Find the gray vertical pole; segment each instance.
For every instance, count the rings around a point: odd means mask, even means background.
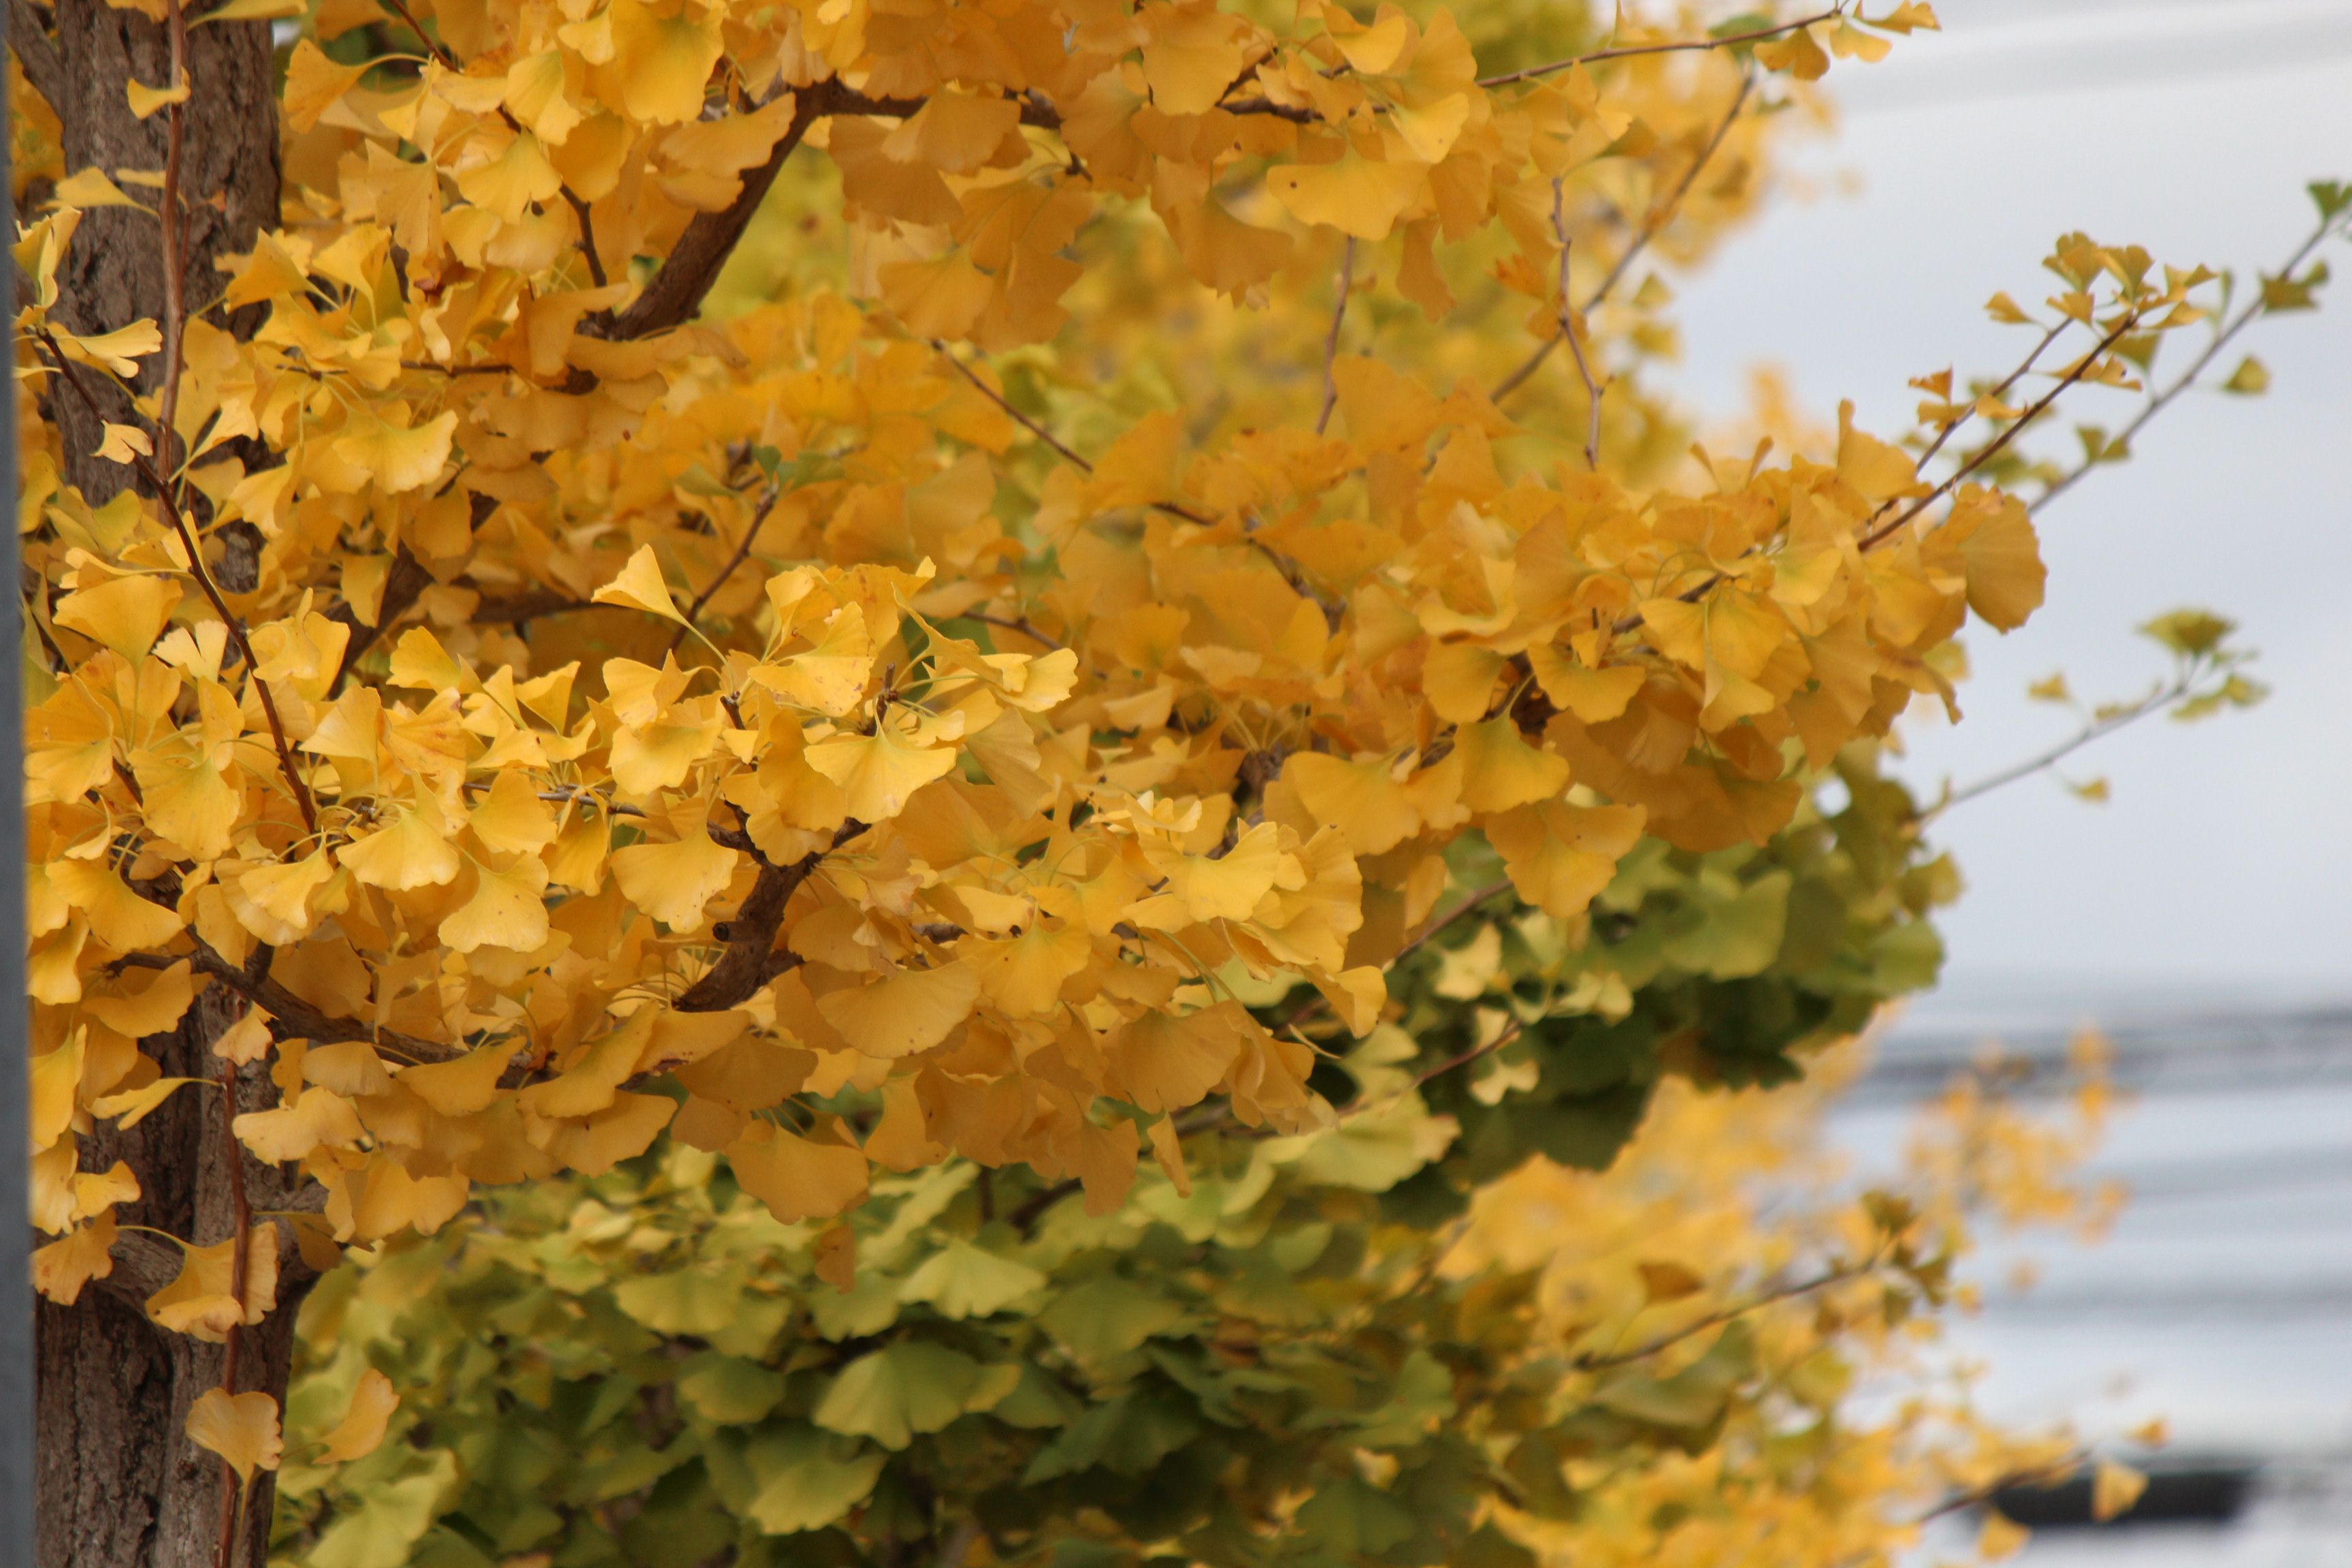
[[[13,379],[0,406],[0,1568],[35,1568],[35,1359],[30,1272],[28,1074],[30,1030],[26,980],[22,730],[22,639],[17,510],[16,398]],[[0,135],[0,231],[12,242],[16,233],[5,135]],[[13,319],[16,293],[7,249],[0,247],[0,302]],[[5,74],[0,71],[0,123],[6,113]],[[0,7],[0,43],[5,43],[5,10]],[[13,333],[5,337],[14,363]]]

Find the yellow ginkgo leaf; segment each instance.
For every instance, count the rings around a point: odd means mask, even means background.
[[[1357,854],[1381,854],[1420,830],[1421,818],[1388,760],[1377,757],[1353,762],[1323,753],[1299,752],[1288,759],[1283,773],[1318,822],[1338,827]]]
[[[346,65],[331,60],[310,37],[298,38],[287,66],[280,112],[289,130],[305,133],[315,126],[322,114],[341,99],[372,68],[373,61]]]
[[[1511,810],[1488,820],[1486,830],[1520,898],[1556,917],[1568,920],[1580,913],[1614,876],[1618,862],[1639,840],[1646,814],[1642,807],[1611,806],[1580,807],[1549,800]]]
[[[336,853],[341,864],[359,882],[396,891],[446,884],[457,875],[463,860],[436,806],[425,796],[414,809],[395,809],[384,826],[341,847]]]
[[[257,1470],[277,1470],[283,1454],[277,1401],[268,1394],[257,1391],[234,1395],[218,1387],[206,1390],[191,1405],[185,1426],[187,1436],[198,1446],[220,1457],[236,1472],[241,1483],[249,1484]]]
[[[486,1109],[494,1100],[500,1076],[511,1063],[515,1051],[508,1045],[487,1046],[450,1061],[409,1067],[399,1077],[401,1085],[425,1100],[436,1112],[451,1117],[467,1116]]]
[[[383,1442],[390,1419],[401,1402],[389,1378],[372,1366],[362,1372],[342,1420],[325,1436],[318,1463],[341,1463],[365,1457]]]
[[[862,700],[874,666],[872,645],[864,616],[853,608],[835,613],[814,647],[772,663],[761,663],[754,668],[751,679],[795,704],[835,718],[852,711]]]
[[[595,590],[592,602],[636,608],[684,625],[684,619],[672,599],[651,545],[639,547],[614,579]]]
[[[207,1247],[186,1247],[181,1274],[146,1301],[148,1313],[161,1327],[214,1343],[223,1342],[232,1326],[259,1323],[276,1302],[278,1265],[278,1238],[276,1225],[263,1222],[247,1233],[242,1306],[235,1289],[234,1270],[236,1245],[235,1237]]]
[[[1248,26],[1239,17],[1226,14],[1210,0],[1153,0],[1140,8],[1138,17],[1148,35],[1142,52],[1143,74],[1156,109],[1170,115],[1200,114],[1213,108],[1237,77],[1245,56]]]
[[[868,1182],[868,1162],[862,1151],[843,1145],[813,1142],[763,1121],[754,1121],[742,1138],[724,1150],[740,1186],[767,1205],[776,1218],[787,1224],[840,1214],[864,1196]]]
[[[323,1087],[308,1087],[292,1101],[269,1110],[242,1113],[234,1119],[233,1131],[242,1143],[264,1163],[279,1163],[301,1160],[321,1147],[349,1148],[358,1146],[365,1131],[351,1101]]]
[[[740,858],[739,853],[701,834],[685,836],[671,843],[634,845],[613,852],[609,864],[625,897],[674,931],[696,931],[703,925],[705,904],[724,891]]]
[[[152,439],[145,430],[136,426],[109,422],[104,425],[101,442],[92,455],[119,464],[131,465],[140,458],[152,457],[153,452]]]
[[[543,898],[550,879],[545,863],[537,855],[519,855],[502,868],[477,861],[478,888],[467,902],[444,919],[438,926],[439,938],[459,952],[470,952],[488,945],[529,953],[546,942],[550,927]]]
[[[2032,521],[2022,503],[2013,497],[1979,495],[1956,506],[1948,531],[1957,537],[1967,580],[1968,605],[1988,623],[2004,633],[2022,625],[2043,602],[2048,574]]]
[[[947,774],[955,765],[958,752],[953,745],[923,743],[939,727],[929,723],[910,727],[893,719],[869,735],[835,735],[810,747],[804,756],[808,765],[843,790],[848,816],[862,823],[878,823],[896,817],[918,789]]]
[[[386,493],[399,493],[422,488],[436,481],[448,460],[457,415],[446,411],[421,424],[407,427],[373,416],[358,418],[332,441],[335,456],[367,473]]]
[[[2111,1460],[2103,1460],[2095,1467],[2092,1508],[2093,1518],[2099,1522],[2106,1522],[2128,1513],[2137,1502],[2148,1485],[2146,1474],[2129,1466]]]
[[[129,1130],[163,1103],[179,1087],[192,1083],[204,1083],[209,1080],[193,1078],[167,1077],[159,1078],[138,1089],[99,1098],[89,1102],[89,1110],[96,1116],[116,1120],[118,1130]],[[36,1071],[37,1076],[39,1062],[45,1058],[36,1058]]]
[[[863,984],[826,994],[816,1000],[819,1012],[852,1046],[867,1056],[887,1059],[908,1056],[937,1045],[971,1013],[982,991],[978,976],[969,964],[950,963],[929,969],[901,969]]]
[[[516,133],[499,156],[460,172],[456,178],[460,196],[508,223],[520,223],[536,204],[551,201],[562,188],[562,179],[539,138],[530,132]]]
[[[1570,782],[1570,766],[1563,758],[1528,744],[1507,714],[1458,729],[1455,743],[1463,763],[1462,802],[1476,812],[1498,812],[1561,795]]]
[[[110,1210],[58,1240],[38,1247],[32,1255],[33,1283],[39,1296],[68,1308],[76,1303],[82,1289],[92,1280],[110,1277],[113,1267],[111,1248],[118,1237],[118,1225]]]
[[[105,206],[129,206],[145,210],[152,210],[125,193],[100,169],[89,166],[58,182],[52,192],[53,200],[62,205],[84,209]]]
[[[708,81],[724,47],[719,23],[725,10],[678,0],[658,8],[636,0],[613,0],[609,12],[613,54],[626,111],[632,119],[650,123],[688,123],[700,117]]]
[[[971,943],[968,962],[977,973],[983,994],[1007,1015],[1017,1017],[1042,1016],[1055,1009],[1063,982],[1083,970],[1092,957],[1092,945],[1084,925],[1071,925],[1050,930],[1041,923],[1009,940]]]
[[[486,796],[470,811],[468,819],[475,834],[487,848],[499,853],[536,852],[554,841],[559,832],[552,810],[541,801],[528,776],[518,770],[499,772]]]
[[[1494,700],[1496,683],[1505,663],[1500,653],[1475,642],[1452,642],[1433,647],[1423,663],[1423,686],[1433,710],[1450,723],[1472,724],[1485,718]]]
[[[107,369],[125,378],[138,374],[138,360],[159,352],[163,346],[160,330],[152,320],[142,319],[103,334],[79,335],[52,329],[52,334],[69,359]],[[152,441],[134,449],[152,453]],[[138,432],[139,438],[145,439],[144,432]]]
[[[1299,222],[1324,225],[1361,240],[1379,240],[1387,237],[1399,217],[1428,191],[1429,164],[1416,161],[1375,161],[1352,152],[1333,163],[1282,165],[1267,173],[1266,188]]]
[[[191,83],[184,78],[169,89],[152,88],[133,79],[126,81],[126,95],[129,106],[136,119],[146,120],[163,108],[187,101],[191,93]]]

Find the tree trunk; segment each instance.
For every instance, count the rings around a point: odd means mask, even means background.
[[[257,234],[278,224],[280,158],[268,23],[211,22],[188,28],[187,58],[192,93],[184,110],[183,202],[187,219],[183,293],[192,312],[203,313],[226,286],[215,258],[249,250]],[[24,34],[39,15],[22,0],[14,0],[11,23],[29,77],[59,116],[66,172],[163,169],[169,116],[163,110],[142,121],[130,111],[126,83],[168,86],[170,52],[167,30],[134,10],[115,8],[104,0],[58,0],[54,12],[55,39]],[[78,333],[108,331],[143,317],[162,321],[164,304],[163,254],[156,218],[126,207],[106,206],[86,210],[60,275],[59,324]],[[98,505],[131,482],[130,468],[92,456],[102,438],[99,420],[76,396],[52,395],[48,413],[64,436],[64,476]],[[82,378],[112,419],[128,419],[128,399],[93,374]],[[243,336],[258,325],[260,306],[226,319],[215,311],[209,318]],[[162,354],[145,360],[138,386],[148,392],[161,376]],[[130,186],[143,201],[153,192]]]
[[[161,1329],[145,1315],[144,1300],[179,1273],[180,1249],[134,1224],[201,1246],[219,1242],[236,1230],[228,1160],[239,1161],[251,1211],[319,1208],[319,1189],[253,1159],[229,1137],[220,1088],[189,1086],[128,1132],[103,1127],[82,1144],[81,1169],[100,1172],[122,1159],[140,1181],[142,1199],[124,1208],[113,1273],[68,1308],[42,1301],[37,1321],[38,1560],[43,1568],[209,1568],[220,1558],[224,1466],[184,1435],[190,1405],[224,1380],[226,1348]],[[215,260],[245,250],[278,221],[281,166],[269,23],[210,22],[186,29],[189,98],[181,111],[180,210],[184,216],[182,290],[187,310],[244,337],[259,324],[261,306],[228,315],[214,307],[226,281]],[[66,171],[163,170],[171,130],[167,110],[140,121],[129,109],[126,84],[171,85],[168,28],[106,0],[58,0],[46,14],[35,0],[10,0],[12,42],[29,79],[59,116]],[[120,206],[86,211],[59,275],[58,322],[75,332],[103,332],[145,317],[167,326],[163,240],[156,216]],[[278,1307],[262,1323],[240,1330],[236,1391],[267,1391],[284,1406],[297,1305],[313,1279],[279,1223],[265,1220],[282,1243]],[[217,984],[202,993],[174,1032],[142,1042],[167,1075],[218,1080],[222,1064],[209,1047],[244,1006]],[[95,458],[101,421],[79,398],[51,390],[47,413],[62,433],[64,477],[99,504],[131,482],[130,468]],[[265,1471],[246,1499],[233,1563],[256,1568],[266,1562],[273,1489]],[[276,1103],[264,1064],[236,1073],[229,1114]],[[128,398],[96,376],[82,377],[109,418],[131,419]],[[139,390],[152,390],[163,367],[161,353],[145,360]],[[154,188],[124,183],[145,201]]]
[[[143,1226],[205,1246],[234,1234],[235,1214],[226,1161],[230,1146],[218,1088],[188,1086],[127,1133],[105,1129],[83,1142],[82,1168],[102,1170],[121,1159],[139,1175],[142,1197],[118,1212],[125,1232],[115,1250],[115,1270],[69,1307],[41,1301],[37,1319],[38,1558],[41,1568],[211,1568],[217,1560],[224,1494],[223,1465],[184,1435],[188,1408],[205,1390],[221,1385],[226,1348],[161,1329],[145,1315],[144,1300],[177,1276],[180,1248],[130,1226]],[[261,1323],[242,1330],[236,1391],[266,1390],[282,1404],[290,1369],[296,1309],[314,1278],[281,1226],[257,1219],[278,1233],[281,1257],[278,1306]],[[167,1075],[216,1079],[221,1064],[209,1047],[244,1006],[216,984],[199,994],[176,1031],[141,1042]],[[320,1189],[257,1161],[238,1146],[249,1206],[255,1213],[319,1207]],[[257,1568],[266,1561],[273,1488],[264,1471],[247,1500],[237,1565]],[[235,1111],[263,1109],[276,1101],[263,1063],[237,1069]]]

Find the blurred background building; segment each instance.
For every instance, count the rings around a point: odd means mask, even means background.
[[[2074,759],[2067,776],[2112,780],[2112,802],[2086,805],[2045,774],[1963,805],[1938,826],[1968,879],[1943,990],[1907,1016],[1836,1125],[1862,1164],[1893,1153],[1906,1108],[1988,1039],[2058,1062],[2073,1027],[2093,1021],[2116,1038],[2119,1080],[2135,1094],[2098,1163],[2132,1188],[2132,1204],[2105,1247],[2039,1246],[2042,1279],[2022,1295],[2000,1285],[2008,1259],[1987,1260],[1988,1305],[1962,1348],[1989,1363],[1988,1405],[2018,1418],[2072,1418],[2095,1436],[2168,1416],[2176,1457],[2253,1475],[2235,1521],[2042,1531],[2026,1552],[2027,1564],[2352,1564],[2352,501],[2344,480],[2352,427],[2352,278],[2319,312],[2261,323],[2244,342],[2273,373],[2269,397],[2187,396],[2147,433],[2132,463],[2095,474],[2041,518],[2052,577],[2046,610],[2013,637],[1972,638],[1968,726],[1911,726],[1908,775],[1926,791],[1985,775],[2070,733],[2069,716],[2025,700],[2026,685],[2061,668],[2086,699],[2137,695],[2161,664],[2130,627],[2161,611],[2194,604],[2241,621],[2273,697],[2195,730],[2152,720]],[[1853,397],[1866,427],[1906,426],[1915,374],[2005,370],[2024,346],[1979,308],[1996,289],[2032,300],[2049,292],[2037,261],[2069,229],[2251,275],[2290,254],[2315,217],[2304,182],[2352,176],[2352,0],[1937,0],[1946,33],[1915,37],[1883,65],[1832,73],[1844,128],[1797,158],[1805,187],[1684,293],[1685,395],[1716,420],[1741,412],[1752,367],[1784,353],[1805,366],[1791,392],[1811,411]]]

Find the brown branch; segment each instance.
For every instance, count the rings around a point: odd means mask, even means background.
[[[485,595],[477,604],[472,618],[476,623],[501,625],[516,624],[552,615],[590,610],[604,607],[556,589],[536,589],[506,595]]]
[[[2050,328],[2030,353],[1988,395],[1996,399],[2002,398],[2021,380],[2031,372],[2041,357],[2073,323],[2073,318],[2062,317],[2056,324]],[[1968,408],[1944,426],[1915,462],[1915,473],[1924,474],[1925,468],[1940,451],[1953,435],[1967,423],[1976,410],[1973,400]]]
[[[929,342],[956,371],[1001,410],[1083,473],[1091,474],[1094,466],[1063,442],[1042,425],[1013,405],[950,350],[943,341],[932,338]]]
[[[319,831],[316,805],[309,787],[299,772],[268,684],[258,676],[258,665],[241,621],[235,616],[204,563],[197,537],[173,500],[170,488],[147,458],[133,452],[133,466],[155,491],[189,561],[189,568],[246,664],[248,679],[259,700],[276,749],[281,771],[290,786],[309,835]],[[45,324],[33,327],[33,336],[53,362],[65,384],[73,389],[91,415],[104,424],[104,415]]]
[[[1676,216],[1685,198],[1722,146],[1753,91],[1756,79],[1753,69],[1743,74],[1738,92],[1710,138],[1654,218],[1646,219],[1641,231],[1581,308],[1587,315],[1608,299],[1635,260]]]
[[[683,1012],[720,1011],[741,1003],[793,963],[772,952],[790,900],[827,855],[866,830],[867,825],[851,819],[844,824],[826,848],[812,852],[788,866],[761,865],[749,896],[727,923],[726,950],[711,969],[674,1001],[674,1009]]]
[[[1952,807],[2049,769],[2076,752],[2130,724],[2171,709],[2196,695],[2200,670],[2184,670],[2175,680],[2152,691],[2129,707],[2095,718],[2068,739],[2028,759],[1948,793],[1916,819],[1922,826],[1936,819]]]
[[[423,26],[404,0],[384,0],[403,23],[409,26],[423,47],[449,70],[462,72],[464,65],[451,50],[425,32]]]
[[[1570,242],[1565,227],[1563,180],[1555,179],[1552,220],[1559,246],[1559,274],[1560,337],[1568,342],[1588,397],[1587,434],[1583,448],[1589,470],[1597,472],[1601,427],[1602,391],[1593,376],[1583,345],[1577,336],[1573,311],[1570,302]]]
[[[1335,370],[1341,333],[1352,283],[1357,241],[1351,235],[1346,241],[1336,283],[1336,293],[1330,323],[1324,347],[1322,397],[1315,429],[1318,437],[1325,433],[1335,407],[1338,395]]]
[[[163,360],[156,423],[156,458],[171,486],[167,500],[175,510],[183,492],[176,418],[184,360],[185,307],[184,268],[186,212],[180,185],[185,138],[184,101],[167,105],[166,150],[157,211],[162,231],[163,303]],[[166,91],[178,90],[185,85],[187,37],[184,9],[179,0],[169,0],[167,10],[168,63]]]
[[[1384,968],[1391,969],[1431,941],[1452,925],[1494,898],[1510,889],[1513,884],[1507,879],[1488,885],[1469,894],[1448,913],[1425,926],[1421,932],[1404,944],[1388,962]]]
[[[1958,1492],[1917,1516],[1910,1522],[1914,1528],[1923,1526],[1945,1516],[1985,1503],[2000,1491],[2013,1486],[2034,1485],[2063,1480],[2079,1472],[2090,1456],[2081,1449],[2049,1464],[2010,1471],[1984,1485]]]
[[[2085,355],[2060,374],[2056,384],[1997,437],[1969,458],[1951,475],[1884,524],[1865,531],[1857,547],[1864,552],[1885,541],[1992,459],[2086,375],[2142,318],[2143,309],[2135,307]]]
[[[1843,4],[1801,19],[1720,37],[1613,47],[1478,80],[1477,87],[1490,89],[1556,74],[1580,65],[1648,55],[1712,50],[1767,40],[1841,17],[1844,8]]]
[[[772,486],[757,508],[737,548],[711,581],[695,598],[684,612],[683,622],[669,646],[673,653],[678,648],[708,603],[748,556],[762,526],[781,499],[782,490]]]
[[[1059,650],[1067,646],[1037,628],[1025,617],[1010,618],[967,611],[961,618],[977,621],[982,624],[1013,631],[1029,637],[1049,648]]]
[[[244,1178],[244,1151],[233,1127],[237,1112],[236,1063],[224,1058],[221,1064],[222,1128],[234,1221],[230,1293],[237,1310],[226,1332],[221,1390],[233,1398],[236,1394],[247,1289],[248,1246],[252,1216]],[[223,1457],[221,1462],[221,1502],[215,1561],[216,1568],[232,1568],[237,1539],[236,1523],[245,1489],[234,1467]],[[175,18],[181,14],[176,0],[172,9]]]
[[[357,1040],[418,1062],[446,1061],[464,1054],[464,1050],[388,1029],[376,1028],[351,1018],[332,1016],[288,990],[280,982],[232,963],[201,937],[190,932],[194,950],[188,960],[195,969],[210,975],[262,1009],[281,1025],[287,1037],[306,1038],[320,1044]]]

